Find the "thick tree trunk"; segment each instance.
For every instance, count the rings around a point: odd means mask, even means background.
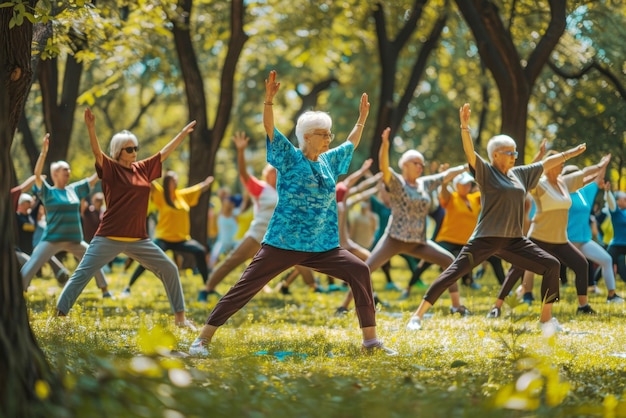
[[[550,54],[558,43],[566,25],[566,0],[549,0],[550,8],[550,19],[543,34],[536,47],[523,64],[514,44],[510,32],[503,23],[495,2],[487,0],[456,0],[457,5],[474,36],[481,58],[491,73],[497,85],[500,96],[502,121],[501,132],[513,137],[517,143],[517,149],[520,155],[518,163],[523,164],[525,160],[526,128],[529,101],[533,86],[544,65],[548,62]]]
[[[19,270],[14,248],[14,224],[15,212],[10,195],[12,185],[10,151],[12,141],[32,80],[31,59],[32,25],[25,19],[23,25],[9,28],[9,22],[13,13],[12,8],[0,8],[0,58],[1,80],[3,87],[0,91],[0,228],[3,232],[0,236],[0,397],[0,415],[14,417],[32,416],[32,411],[40,401],[35,392],[36,382],[47,382],[54,397],[61,386],[58,382],[53,382],[49,367],[30,330]]]
[[[215,121],[212,128],[208,127],[207,114],[207,105],[202,77],[194,51],[189,28],[189,21],[193,6],[193,0],[183,0],[178,2],[185,14],[178,20],[173,21],[173,32],[175,44],[181,67],[188,101],[189,118],[198,122],[190,137],[189,184],[195,184],[205,179],[208,175],[213,174],[216,155],[230,120],[230,114],[233,106],[234,90],[234,76],[236,72],[236,65],[244,45],[248,38],[243,29],[243,23],[245,12],[244,0],[231,0],[231,34],[228,51],[222,69],[221,88]],[[209,196],[206,192],[197,205],[191,211],[191,235],[201,243],[207,243],[207,219]]]
[[[394,136],[408,109],[409,104],[413,97],[414,92],[425,70],[428,57],[437,46],[447,18],[447,3],[444,8],[444,12],[435,23],[427,41],[423,43],[412,69],[410,77],[403,91],[398,95],[402,96],[397,104],[394,100],[396,93],[396,74],[401,51],[417,28],[427,0],[414,0],[410,16],[393,41],[388,38],[382,1],[378,2],[373,14],[375,22],[381,70],[380,106],[376,115],[374,135],[371,142],[370,155],[374,162],[374,166],[378,168],[378,152],[380,145],[382,131],[387,127],[391,128],[390,137]]]

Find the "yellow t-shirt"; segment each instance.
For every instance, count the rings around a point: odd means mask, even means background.
[[[191,239],[190,232],[190,219],[189,214],[190,208],[196,205],[202,192],[201,185],[196,185],[183,189],[175,190],[175,196],[173,201],[174,207],[167,204],[164,195],[164,191],[161,184],[154,182],[151,198],[159,213],[158,220],[155,230],[155,238],[170,242],[181,242]]]
[[[476,225],[481,208],[480,197],[480,192],[469,193],[467,197],[469,204],[459,196],[457,192],[452,192],[449,200],[446,205],[442,205],[446,212],[440,229],[435,241],[443,241],[463,245],[467,243],[473,232]]]

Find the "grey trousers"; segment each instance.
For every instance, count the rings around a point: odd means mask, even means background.
[[[24,289],[27,289],[33,277],[43,266],[47,262],[56,254],[62,251],[67,251],[73,254],[78,260],[82,260],[88,248],[88,244],[84,241],[78,242],[72,242],[66,241],[58,242],[42,241],[37,244],[32,253],[29,260],[21,267],[21,272]],[[94,270],[89,279],[95,275],[97,285],[100,289],[108,286],[103,271],[99,268]]]
[[[130,242],[114,240],[105,237],[95,236],[91,242],[83,258],[63,289],[57,303],[57,309],[66,315],[95,272],[113,259],[120,253],[124,253],[154,273],[163,283],[173,312],[183,312],[185,308],[183,292],[177,267],[169,257],[150,239],[145,239]]]

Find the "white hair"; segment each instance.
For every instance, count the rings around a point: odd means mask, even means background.
[[[70,165],[66,161],[60,160],[52,163],[51,163],[50,167],[50,171],[51,173],[55,173],[57,171],[62,168],[68,169],[69,170],[70,169]]]
[[[423,154],[416,150],[411,149],[404,152],[398,161],[398,165],[401,170],[405,163],[410,160],[417,158],[421,159],[422,163],[424,163],[424,158]]]
[[[320,111],[307,111],[298,118],[295,131],[300,149],[304,146],[304,134],[311,133],[316,129],[325,129],[330,131],[332,127],[332,119],[328,113]]]
[[[129,140],[133,142],[135,146],[138,146],[138,140],[136,136],[127,130],[123,130],[112,137],[110,144],[110,155],[113,159],[118,160],[122,149]]]
[[[496,150],[505,147],[516,147],[516,144],[512,137],[502,134],[501,135],[497,135],[491,138],[488,142],[487,147],[487,151],[490,162],[493,162],[493,155]]]

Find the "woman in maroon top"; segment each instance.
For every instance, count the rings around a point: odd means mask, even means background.
[[[125,253],[153,272],[163,282],[178,325],[196,329],[185,317],[185,308],[183,294],[177,267],[149,237],[147,233],[145,218],[147,211],[151,182],[161,176],[162,163],[189,133],[193,131],[196,121],[190,123],[158,153],[144,160],[137,161],[138,141],[135,135],[128,131],[123,131],[113,136],[110,146],[110,158],[101,151],[95,130],[95,115],[87,108],[84,115],[89,134],[91,147],[96,160],[96,171],[102,182],[102,187],[107,207],[99,227],[86,253],[61,293],[57,304],[58,316],[66,315],[96,270],[115,258],[120,253]]]

